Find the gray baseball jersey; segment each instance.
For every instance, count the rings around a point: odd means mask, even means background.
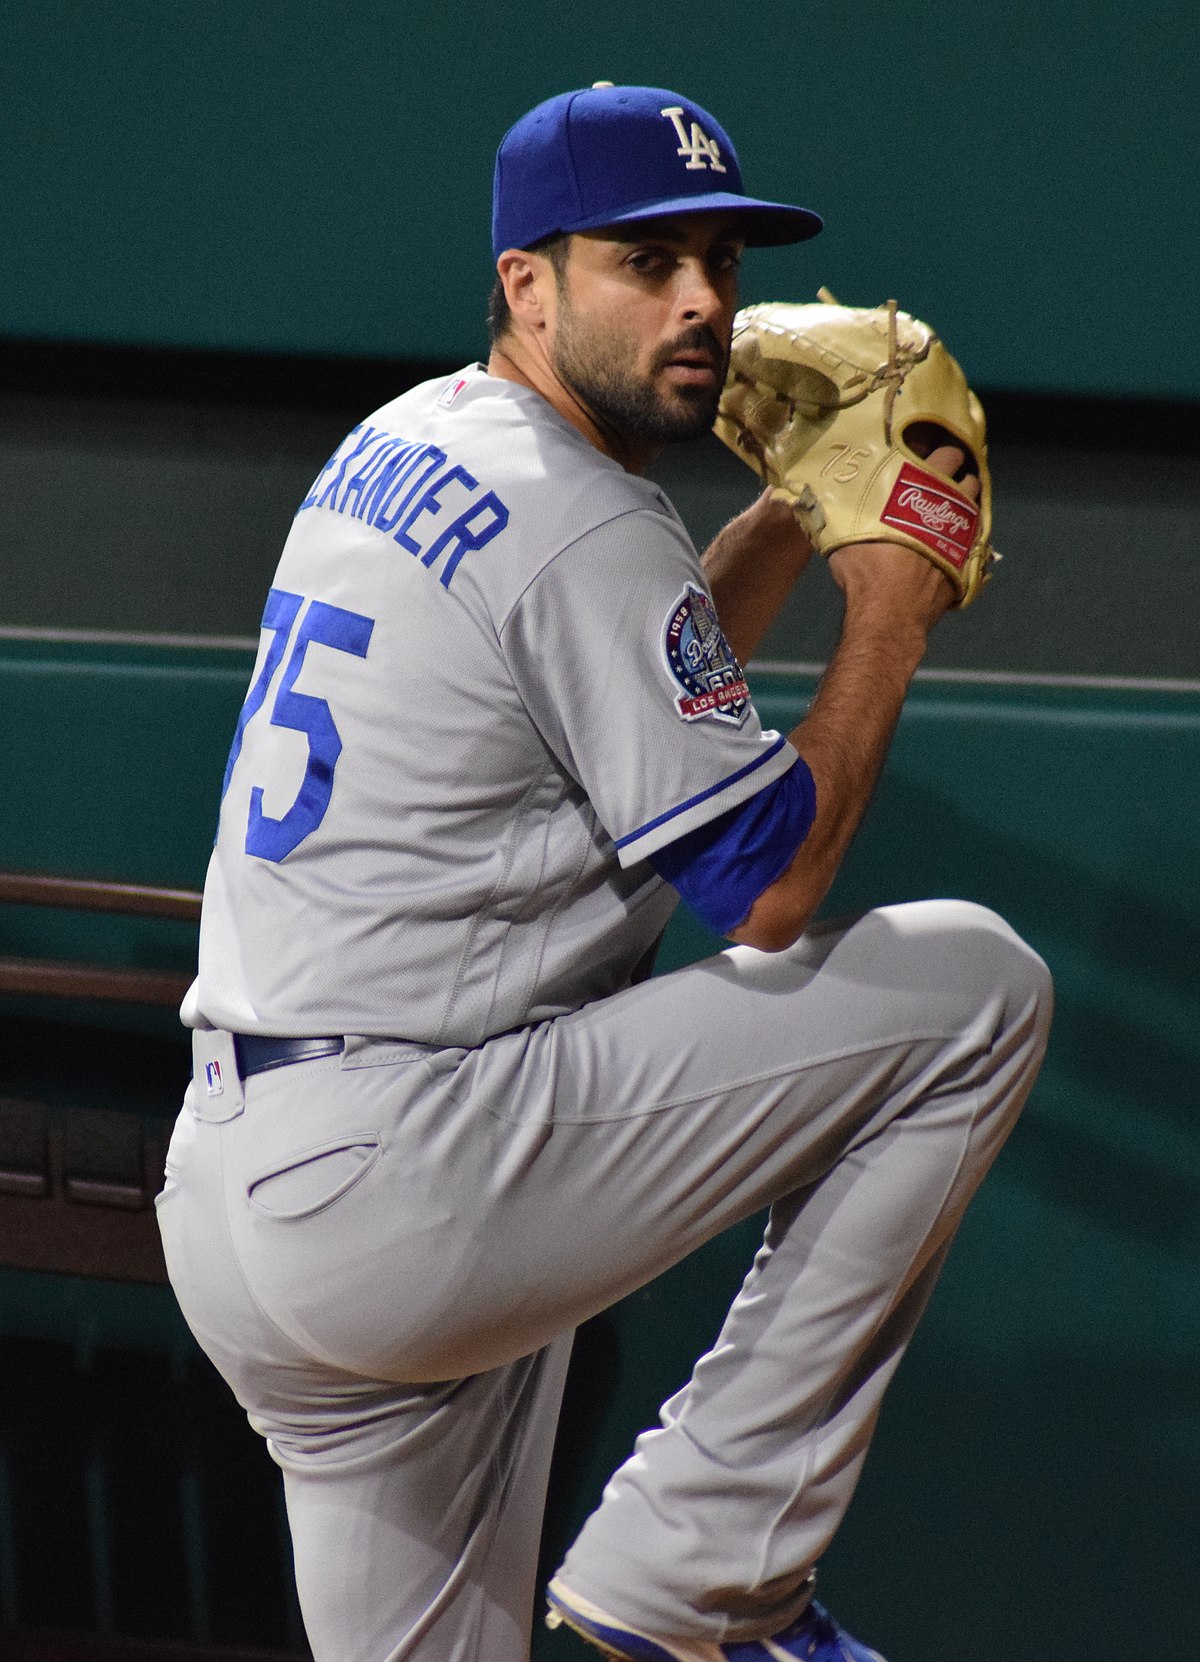
[[[233,746],[205,903],[199,979],[188,1001],[197,1068],[172,1140],[158,1210],[169,1274],[187,1320],[283,1468],[305,1629],[320,1662],[526,1662],[547,1478],[572,1329],[735,1222],[771,1204],[770,1233],[710,1352],[610,1482],[554,1585],[689,1655],[734,1655],[753,1634],[786,1628],[809,1595],[808,1574],[848,1505],[882,1400],[970,1195],[1015,1119],[1044,1047],[1050,995],[1044,968],[991,913],[949,900],[871,911],[848,927],[818,926],[785,953],[738,948],[639,985],[625,985],[674,904],[650,862],[675,841],[740,804],[751,821],[804,775],[794,749],[760,727],[707,595],[694,549],[662,494],[603,458],[535,393],[472,370],[401,397],[349,435],[302,504],[266,608],[263,644]],[[227,1030],[352,1039],[339,1053],[243,1078]]]
[[[602,455],[534,392],[473,367],[410,390],[354,429],[317,478],[291,529],[264,614],[261,648],[227,768],[219,831],[206,885],[198,978],[183,1008],[188,1024],[281,1035],[364,1034],[459,1046],[560,1014],[623,987],[669,917],[676,898],[645,857],[752,796],[795,764],[797,754],[781,736],[763,730],[718,622],[693,544],[663,492]]]

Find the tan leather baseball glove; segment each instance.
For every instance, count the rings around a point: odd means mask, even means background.
[[[956,362],[930,327],[896,308],[894,300],[871,309],[841,306],[824,290],[815,304],[766,303],[742,309],[735,319],[730,369],[715,426],[718,436],[792,506],[820,553],[827,555],[848,543],[889,540],[911,547],[938,566],[955,586],[958,607],[967,606],[990,576],[991,491],[983,409]],[[943,430],[966,455],[981,484],[977,501],[924,461],[932,428]]]

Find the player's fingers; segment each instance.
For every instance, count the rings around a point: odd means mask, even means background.
[[[903,442],[911,452],[926,461],[933,469],[957,482],[965,494],[977,499],[979,492],[979,469],[976,459],[948,430],[937,423],[929,421],[917,421],[909,424],[903,431]]]
[[[980,480],[977,473],[963,470],[967,468],[969,456],[961,447],[945,444],[930,452],[926,459],[932,469],[956,480],[964,495],[977,499],[980,489]]]

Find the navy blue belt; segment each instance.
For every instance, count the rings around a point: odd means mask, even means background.
[[[232,1034],[233,1042],[240,1077],[244,1079],[252,1075],[305,1060],[339,1054],[346,1048],[343,1037],[301,1038],[272,1037]]]

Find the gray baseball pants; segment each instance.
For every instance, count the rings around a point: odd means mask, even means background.
[[[282,1466],[303,1612],[316,1662],[523,1662],[527,1659],[540,1519],[572,1329],[738,1220],[770,1205],[767,1235],[715,1346],[615,1476],[560,1571],[570,1588],[653,1635],[743,1639],[779,1630],[806,1602],[804,1580],[846,1511],[888,1382],[921,1313],[964,1208],[1012,1126],[1041,1062],[1052,1000],[1046,967],[994,914],[964,902],[936,901],[879,909],[846,926],[820,926],[782,955],[736,948],[560,1018],[466,1050],[351,1039],[344,1054],[238,1080],[228,1034],[197,1034],[197,1057],[220,1062],[226,1088],[214,1099],[193,1082],[172,1143],[159,1214],[171,1279],[189,1323]]]

